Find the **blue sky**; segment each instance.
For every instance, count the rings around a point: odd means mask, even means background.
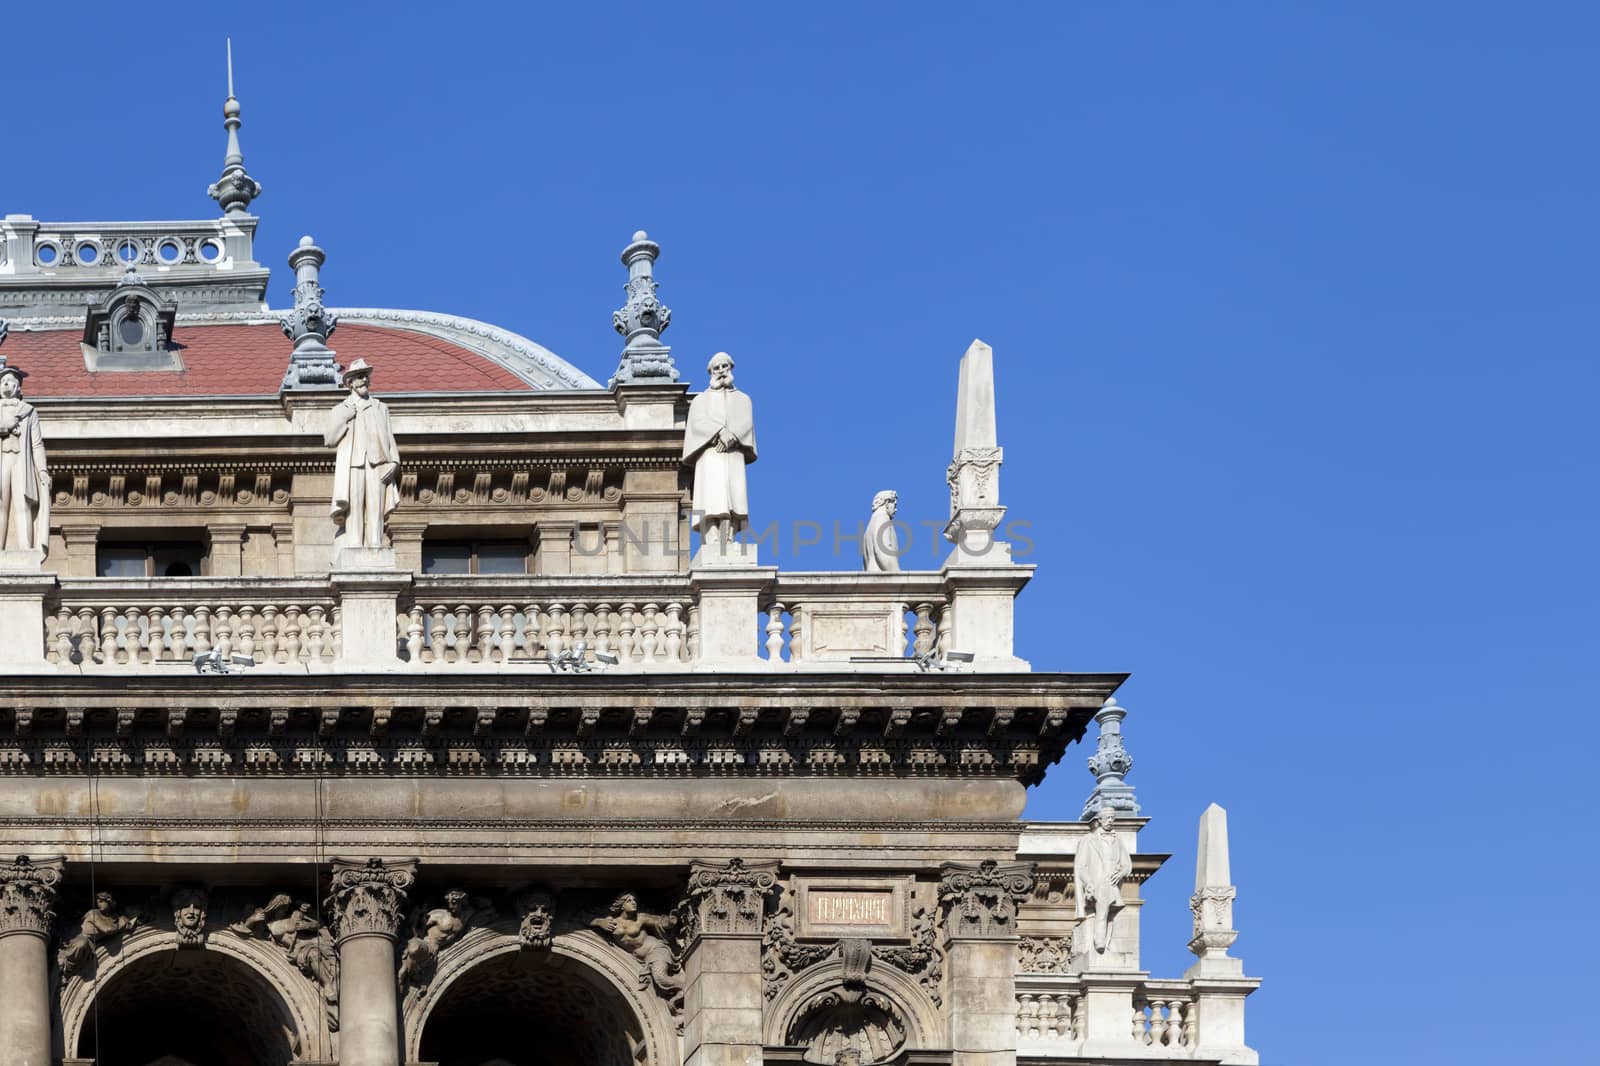
[[[1149,851],[1174,853],[1142,912],[1147,966],[1161,977],[1184,969],[1196,818],[1213,799],[1231,811],[1240,957],[1267,982],[1249,1006],[1250,1038],[1270,1063],[1579,1061],[1580,974],[1599,946],[1594,832],[1600,517],[1595,496],[1600,155],[1593,136],[1600,16],[1579,3],[1059,3],[572,6],[201,5],[56,13],[18,4],[9,12],[0,209],[48,219],[210,217],[206,188],[221,168],[222,37],[234,35],[247,166],[265,186],[257,248],[275,270],[303,232],[327,248],[330,303],[436,309],[494,321],[536,339],[603,380],[616,365],[621,247],[642,226],[664,245],[658,268],[676,359],[697,388],[713,351],[730,350],[756,407],[763,457],[750,473],[756,521],[859,522],[878,488],[898,488],[907,519],[942,519],[958,357],[975,335],[995,346],[1009,514],[1032,523],[1038,576],[1019,603],[1019,650],[1041,670],[1132,670],[1122,695]],[[1032,799],[1032,817],[1074,818],[1092,780],[1074,750]],[[850,567],[825,544],[774,560],[787,567]],[[289,271],[280,270],[272,301],[288,302]]]

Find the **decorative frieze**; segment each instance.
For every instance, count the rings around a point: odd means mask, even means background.
[[[1016,920],[1018,909],[1032,894],[1034,886],[1033,864],[1029,863],[999,863],[994,860],[985,860],[977,865],[954,863],[944,865],[940,888],[940,901],[945,910],[947,936],[951,938],[1004,938],[1017,935]]]
[[[64,859],[33,860],[26,856],[17,856],[13,861],[0,863],[0,936],[17,932],[24,932],[47,936],[52,930],[55,920],[54,906],[57,887],[62,879]]]
[[[329,903],[335,937],[340,941],[354,936],[375,935],[393,938],[399,933],[408,891],[415,879],[416,862],[410,860],[392,861],[372,858],[363,863],[340,859],[332,861],[332,882]]]

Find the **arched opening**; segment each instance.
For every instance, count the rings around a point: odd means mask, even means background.
[[[556,953],[509,952],[479,962],[454,981],[428,1015],[421,1036],[421,1060],[443,1066],[638,1066],[647,1060],[643,1029],[625,998],[583,964]]]
[[[102,1066],[287,1066],[297,1057],[292,1016],[271,983],[240,960],[215,951],[175,950],[154,952],[134,960],[110,977],[88,1010],[77,1041],[76,1055]]]

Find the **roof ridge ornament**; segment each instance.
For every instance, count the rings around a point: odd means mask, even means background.
[[[629,279],[625,287],[627,298],[625,305],[613,314],[614,328],[626,341],[619,366],[609,385],[677,382],[678,374],[670,354],[670,347],[661,343],[660,334],[670,325],[671,311],[656,297],[657,283],[653,276],[653,264],[660,253],[660,246],[641,229],[621,254],[621,261],[629,268]]]
[[[224,105],[225,125],[229,133],[223,171],[217,182],[209,187],[208,194],[219,203],[227,215],[247,215],[250,202],[262,194],[262,186],[246,173],[238,137],[241,109],[234,92],[231,41],[230,37],[227,42],[228,95]]]
[[[326,346],[326,340],[336,327],[338,319],[323,303],[325,292],[320,284],[319,271],[326,258],[325,252],[315,244],[311,236],[305,235],[288,258],[289,266],[295,271],[294,308],[281,317],[282,330],[295,344],[280,390],[334,389],[339,386],[339,374],[334,351]]]

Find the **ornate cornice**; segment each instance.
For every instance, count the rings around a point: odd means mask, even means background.
[[[18,932],[49,936],[55,921],[54,906],[57,888],[63,876],[64,859],[58,858],[34,860],[26,856],[18,856],[12,861],[0,863],[0,936]]]
[[[415,860],[388,860],[370,858],[363,862],[341,859],[332,860],[332,883],[327,905],[335,935],[339,941],[358,936],[375,935],[393,939],[397,936],[403,919],[408,890],[414,882],[417,864]]]

